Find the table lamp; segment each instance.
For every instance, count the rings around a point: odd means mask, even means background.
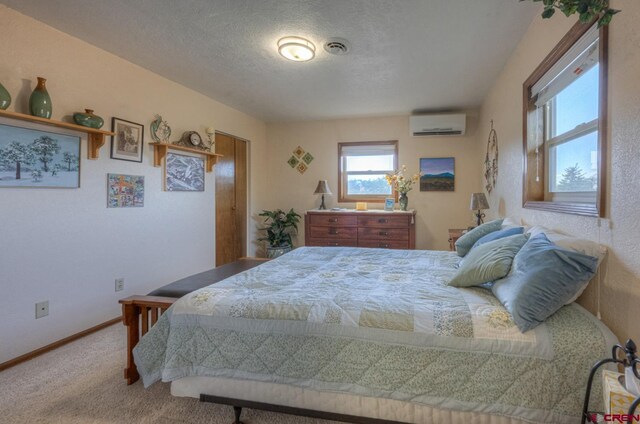
[[[332,193],[329,188],[327,181],[328,180],[320,180],[315,190],[314,194],[320,194],[322,195],[322,199],[321,204],[318,209],[322,210],[326,209],[324,197],[325,193],[331,195]]]
[[[483,223],[483,219],[485,215],[482,211],[490,208],[486,197],[484,193],[472,193],[471,199],[470,210],[477,211],[475,215],[477,219],[477,224],[478,226]]]

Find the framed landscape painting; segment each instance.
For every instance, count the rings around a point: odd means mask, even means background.
[[[420,191],[455,191],[455,158],[451,157],[447,157],[445,158],[420,158],[420,169],[421,173],[420,182]]]
[[[112,131],[116,134],[112,136],[111,149],[111,158],[114,159],[138,162],[142,162],[144,133],[144,126],[140,124],[135,123],[114,117],[112,120]]]
[[[189,156],[172,153],[167,153],[165,169],[166,177],[166,191],[204,191],[204,181],[205,177],[204,164],[204,159],[200,157]]]
[[[61,134],[51,132],[0,124],[0,187],[58,188],[78,188],[80,184],[80,137]]]
[[[144,207],[144,176],[139,176],[116,174],[107,174],[107,207],[112,208],[140,207]]]

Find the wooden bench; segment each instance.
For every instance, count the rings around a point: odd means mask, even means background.
[[[196,290],[221,281],[229,277],[257,266],[269,260],[261,258],[242,258],[237,261],[176,281],[152,292],[145,296],[141,295],[130,296],[119,301],[122,306],[122,320],[127,329],[127,365],[124,371],[124,375],[128,385],[135,383],[140,378],[133,357],[133,350],[142,336],[144,336],[166,310],[181,297]]]

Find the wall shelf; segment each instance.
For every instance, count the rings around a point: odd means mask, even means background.
[[[86,133],[88,137],[88,159],[99,159],[99,150],[105,143],[105,136],[114,136],[114,132],[91,128],[70,123],[44,118],[29,115],[5,110],[0,110],[0,117],[4,117],[14,119],[42,124],[80,132]]]
[[[213,169],[213,166],[217,163],[218,157],[222,157],[223,155],[218,154],[194,148],[178,145],[166,143],[159,143],[155,142],[153,143],[149,143],[154,149],[154,166],[158,167],[161,166],[166,157],[168,150],[175,150],[187,152],[200,155],[206,157],[205,166],[206,172],[210,173]]]

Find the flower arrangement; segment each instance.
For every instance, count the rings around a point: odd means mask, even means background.
[[[387,182],[393,189],[399,193],[404,194],[408,193],[412,189],[414,184],[419,181],[421,174],[417,173],[412,176],[405,176],[407,169],[406,165],[402,165],[401,170],[385,176]]]

